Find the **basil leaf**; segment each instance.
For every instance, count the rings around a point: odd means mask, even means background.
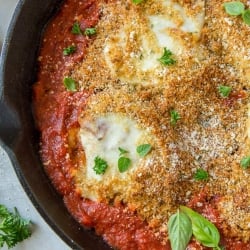
[[[98,156],[96,156],[94,160],[95,166],[94,164],[93,170],[94,170],[96,174],[101,175],[103,175],[108,167],[108,163],[103,159]]]
[[[64,81],[64,85],[68,91],[77,91],[76,87],[76,83],[72,78],[68,77],[66,77],[65,79],[64,77],[63,83]]]
[[[120,157],[118,160],[118,168],[120,172],[121,173],[122,173],[128,170],[128,169],[131,164],[131,160],[128,158],[124,157]]]
[[[242,15],[243,20],[245,23],[246,24],[250,26],[250,9],[248,9],[244,11]]]
[[[143,157],[145,156],[151,151],[152,147],[150,144],[141,144],[143,145],[139,145],[136,150],[139,155],[139,156]]]
[[[131,1],[135,4],[139,4],[144,1],[142,0],[133,0]]]
[[[191,238],[192,234],[192,225],[191,221],[187,215],[178,209],[177,213],[172,215],[169,220],[168,223],[168,232],[172,250],[185,250]]]
[[[120,147],[118,149],[120,152],[120,156],[121,156],[128,153],[130,152]]]
[[[240,166],[244,169],[248,169],[250,166],[250,156],[246,156],[245,158],[244,156],[240,162]]]
[[[224,3],[224,7],[227,14],[228,13],[229,15],[236,16],[237,16],[243,13],[245,8],[244,4],[238,1],[234,1],[230,2]]]
[[[201,215],[198,213],[189,208],[184,206],[180,206],[181,211],[185,213],[190,219],[192,222],[192,228],[193,234],[197,241],[198,241],[205,246],[209,247],[213,247],[217,249],[220,249],[219,244],[218,246],[220,239],[220,235],[217,228],[216,228],[214,224],[213,224]]]

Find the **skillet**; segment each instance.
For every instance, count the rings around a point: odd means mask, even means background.
[[[33,119],[31,101],[32,90],[31,86],[36,80],[36,59],[38,54],[40,41],[43,30],[50,18],[56,13],[63,0],[20,0],[15,11],[4,42],[2,52],[0,64],[0,145],[7,153],[11,161],[17,175],[23,187],[33,204],[41,215],[56,233],[73,249],[100,250],[106,250],[111,249],[101,238],[95,235],[94,231],[81,227],[73,218],[64,206],[62,199],[55,190],[50,182],[43,169],[39,156],[39,135],[35,128]]]

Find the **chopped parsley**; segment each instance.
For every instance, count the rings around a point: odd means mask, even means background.
[[[0,248],[1,248],[6,244],[8,248],[12,248],[13,247],[18,243],[26,239],[31,236],[30,221],[21,218],[16,208],[15,207],[14,213],[10,212],[5,206],[0,204]]]
[[[221,85],[218,87],[218,91],[221,97],[226,98],[229,96],[232,90],[232,87]]]
[[[170,113],[170,123],[172,126],[176,125],[177,121],[181,118],[179,113],[175,110],[171,110]]]
[[[122,173],[124,172],[127,171],[131,164],[132,163],[130,159],[126,157],[123,157],[123,156],[119,158],[118,161],[118,168],[121,174]]]
[[[176,62],[176,60],[172,58],[173,54],[171,51],[166,48],[164,48],[164,52],[161,58],[158,59],[160,63],[166,66],[174,65]]]
[[[143,145],[139,145],[136,150],[140,157],[144,157],[145,156],[152,150],[152,146],[149,144],[141,144]]]
[[[84,35],[89,36],[97,34],[96,33],[96,28],[86,28],[84,31]]]
[[[96,33],[96,28],[87,28],[83,31],[80,26],[79,22],[75,22],[72,27],[72,31],[71,29],[72,34],[79,35],[83,35],[88,36],[95,35]]]
[[[209,179],[209,175],[208,172],[201,168],[197,169],[197,170],[194,175],[194,179],[198,181],[203,180],[207,180]]]
[[[96,174],[100,175],[104,174],[108,166],[107,162],[103,159],[98,156],[96,156],[94,160],[95,164],[93,168],[93,170],[94,170]]]
[[[244,156],[240,162],[240,166],[244,169],[248,169],[250,166],[250,156],[246,156],[245,158]]]
[[[72,31],[71,29],[72,34],[78,35],[82,35],[82,30],[81,30],[79,22],[75,22],[72,27]]]
[[[64,56],[68,56],[72,54],[76,51],[76,46],[72,45],[69,46],[63,49],[63,54]]]
[[[76,87],[76,83],[73,79],[69,77],[65,77],[63,81],[65,88],[69,91],[73,91],[71,92],[77,91]]]

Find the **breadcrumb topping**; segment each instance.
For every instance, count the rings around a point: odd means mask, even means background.
[[[101,4],[102,15],[98,25],[96,38],[89,48],[85,59],[74,70],[70,76],[79,83],[80,90],[93,90],[93,95],[89,98],[86,109],[79,119],[91,116],[99,117],[108,114],[117,114],[127,117],[136,123],[140,129],[145,130],[153,141],[154,149],[147,164],[141,165],[129,173],[127,179],[119,180],[115,179],[111,189],[100,181],[87,184],[84,169],[87,165],[83,163],[75,174],[75,180],[83,196],[92,189],[101,190],[100,194],[101,200],[108,203],[123,202],[145,219],[156,233],[164,232],[169,216],[174,213],[180,204],[186,204],[205,187],[209,197],[219,197],[218,206],[225,234],[246,241],[250,241],[250,172],[241,168],[239,163],[244,156],[249,155],[249,137],[248,98],[250,78],[250,27],[243,23],[240,18],[228,16],[223,8],[224,0],[196,1],[166,1],[169,5],[164,5],[164,1],[149,0],[139,5],[135,5],[129,0],[119,0]],[[166,11],[174,15],[167,16],[174,25],[166,30],[166,36],[174,42],[173,51],[177,63],[169,67],[161,65],[157,59],[164,49],[152,25],[150,17],[159,15],[163,18]],[[199,20],[205,12],[204,27],[198,32],[187,32],[182,29],[185,20],[179,17],[180,6],[188,19]],[[209,175],[208,181],[196,181],[193,174],[200,168],[206,170]],[[229,86],[233,89],[228,98],[222,98],[217,88],[222,85]],[[180,118],[174,127],[170,122],[170,113],[173,109],[179,112]],[[126,185],[126,190],[119,186]],[[113,188],[117,184],[117,191]]]

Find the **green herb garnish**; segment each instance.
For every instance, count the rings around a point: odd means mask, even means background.
[[[121,156],[128,153],[130,152],[120,147],[118,149],[120,152],[120,156]]]
[[[187,215],[183,212],[178,209],[177,213],[172,215],[169,220],[168,223],[168,232],[172,250],[185,250],[191,238],[192,234],[192,225],[191,221]]]
[[[221,248],[219,245],[220,239],[220,235],[218,230],[214,224],[213,224],[204,217],[198,213],[189,208],[184,206],[180,206],[180,210],[188,216],[192,223],[192,230],[193,234],[197,241],[201,243],[202,245],[213,248],[217,250],[221,250]]]
[[[176,126],[177,121],[181,118],[179,114],[176,110],[171,110],[170,113],[170,124],[174,126],[175,124]]]
[[[69,77],[65,77],[63,81],[64,85],[68,91],[77,91],[76,87],[76,83],[73,79]]]
[[[131,164],[131,160],[129,158],[125,157],[120,157],[118,160],[118,168],[121,174],[122,173],[124,172],[127,171]]]
[[[98,156],[96,156],[94,160],[95,164],[93,168],[96,174],[100,175],[105,173],[106,170],[108,166],[107,162],[103,159]]]
[[[224,7],[227,14],[234,16],[236,16],[241,15],[244,11],[245,7],[243,3],[239,1],[234,1],[230,2],[227,2],[223,4]]]
[[[75,22],[72,27],[72,31],[71,29],[72,34],[78,35],[82,35],[82,30],[81,30],[79,22]]]
[[[65,56],[69,56],[69,55],[74,53],[76,50],[76,46],[72,45],[70,46],[69,46],[63,49],[63,55]]]
[[[245,158],[244,156],[240,162],[240,166],[244,169],[248,169],[250,166],[250,156],[246,156]]]
[[[84,35],[89,36],[96,34],[96,28],[86,28],[84,31]]]
[[[232,87],[220,85],[218,88],[219,94],[222,96],[220,97],[227,98],[229,96],[232,90]]]
[[[208,172],[201,168],[199,170],[198,168],[194,175],[194,179],[198,181],[203,180],[208,180],[209,176]]]
[[[161,62],[160,63],[166,66],[168,66],[172,65],[176,63],[176,60],[172,58],[173,54],[171,51],[166,48],[164,48],[164,52],[161,58],[157,59]]]
[[[144,157],[145,156],[151,151],[152,147],[150,144],[141,144],[143,145],[139,145],[136,150],[140,157]]]
[[[135,4],[139,4],[144,1],[142,0],[133,0],[131,1]]]
[[[244,22],[244,23],[250,26],[250,9],[245,9],[245,7],[243,3],[239,1],[233,1],[231,2],[227,2],[223,4],[224,7],[227,14],[234,16],[239,16],[240,14],[242,18]]]
[[[75,22],[72,27],[72,28],[71,32],[76,35],[83,35],[83,34],[87,36],[90,36],[96,34],[96,28],[86,28],[84,31],[84,33],[81,29],[79,22]]]
[[[248,10],[245,10],[242,14],[243,21],[248,25],[250,26],[250,9],[246,9]]]
[[[15,207],[14,213],[10,212],[4,205],[0,205],[0,248],[4,246],[5,243],[9,249],[13,247],[18,243],[26,239],[31,236],[30,221],[21,218],[16,208]]]

